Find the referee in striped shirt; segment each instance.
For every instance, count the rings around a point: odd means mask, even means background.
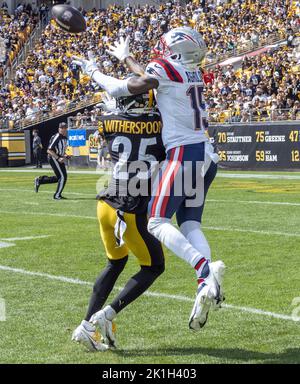
[[[46,184],[57,183],[57,187],[56,191],[54,195],[55,200],[67,199],[62,196],[62,192],[65,186],[67,179],[67,175],[65,163],[65,160],[70,157],[66,155],[67,143],[67,127],[66,123],[59,123],[58,133],[51,137],[47,151],[48,155],[48,159],[51,166],[55,174],[56,175],[51,177],[47,176],[36,177],[34,181],[35,191],[37,193],[41,184]]]

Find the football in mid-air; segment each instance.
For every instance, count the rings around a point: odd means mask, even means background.
[[[63,4],[59,4],[52,7],[52,15],[54,19],[60,28],[67,32],[74,33],[78,33],[86,31],[86,24],[85,20],[83,16],[79,10],[69,5]]]

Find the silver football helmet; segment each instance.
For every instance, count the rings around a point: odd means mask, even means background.
[[[185,66],[193,69],[198,67],[204,58],[207,51],[207,47],[205,42],[201,34],[194,29],[187,27],[179,27],[171,30],[163,35],[160,40],[159,45],[159,50],[160,55],[166,58],[179,62]]]
[[[117,106],[121,112],[129,114],[148,114],[159,113],[158,110],[153,92],[151,89],[148,93],[137,95],[122,97],[116,99]]]

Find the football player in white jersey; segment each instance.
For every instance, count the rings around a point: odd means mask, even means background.
[[[151,89],[155,89],[158,106],[162,116],[163,124],[162,138],[168,155],[154,186],[149,212],[150,216],[148,230],[168,248],[188,263],[195,269],[198,283],[197,297],[189,319],[189,327],[197,331],[205,325],[209,311],[212,306],[219,307],[223,299],[222,283],[225,267],[223,261],[211,262],[210,249],[200,226],[206,193],[216,173],[216,158],[205,134],[207,118],[203,96],[204,84],[199,66],[205,55],[207,50],[204,40],[198,32],[188,27],[171,29],[160,40],[161,57],[150,62],[145,72],[129,54],[129,39],[123,40],[111,47],[109,52],[127,65],[131,71],[141,75],[123,80],[116,79],[101,73],[94,60],[76,59],[78,65],[113,97],[144,93]],[[171,218],[175,213],[180,230],[171,224]]]

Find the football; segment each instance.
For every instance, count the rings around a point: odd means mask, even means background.
[[[69,5],[64,4],[61,4],[53,6],[52,11],[52,15],[55,21],[60,28],[67,32],[74,33],[78,33],[86,31],[86,22],[83,16],[79,10]]]

